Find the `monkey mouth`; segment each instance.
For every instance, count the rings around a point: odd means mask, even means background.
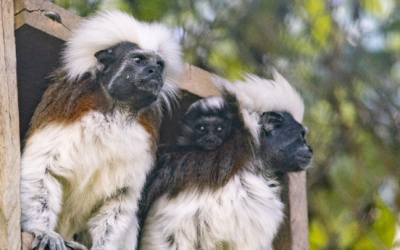
[[[312,160],[313,156],[312,150],[308,147],[301,150],[299,151],[297,156],[296,159],[302,169],[306,169],[310,164]]]
[[[202,147],[206,150],[215,150],[219,145],[220,144],[216,144],[210,145],[212,144],[209,144],[205,145]]]
[[[141,81],[139,86],[138,87],[139,90],[144,92],[148,92],[155,95],[158,95],[161,91],[163,84],[163,83],[162,79],[154,78],[150,79],[143,80]]]
[[[158,99],[158,93],[146,93],[148,94],[144,96],[143,99],[143,103],[147,104],[146,103],[149,105],[154,102]]]

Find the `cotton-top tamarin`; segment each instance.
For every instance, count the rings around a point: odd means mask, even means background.
[[[279,184],[275,179],[275,172],[299,171],[309,165],[313,153],[304,140],[305,128],[292,117],[302,117],[303,103],[295,90],[286,82],[276,82],[278,86],[270,88],[271,82],[263,80],[257,91],[268,91],[269,99],[264,99],[262,94],[258,100],[252,99],[248,90],[240,91],[238,87],[220,79],[219,85],[222,89],[222,97],[213,97],[200,100],[191,105],[180,123],[181,132],[176,145],[164,145],[159,148],[156,167],[149,177],[144,191],[142,207],[140,214],[143,224],[140,242],[140,249],[147,250],[159,249],[178,250],[220,250],[224,249],[237,250],[259,250],[272,249],[272,243],[283,217],[283,205],[279,196]],[[276,111],[267,111],[266,104],[257,107],[244,101],[246,97],[259,103],[278,99],[278,103],[269,105]],[[285,102],[294,102],[294,106],[285,104]],[[255,83],[250,82],[248,86],[250,89]],[[284,97],[291,96],[290,101]]]
[[[22,229],[35,235],[33,246],[54,250],[64,249],[68,246],[77,249],[86,249],[81,244],[95,250],[134,249],[137,241],[138,225],[136,215],[140,193],[148,173],[153,165],[158,137],[158,131],[162,116],[162,107],[168,107],[176,92],[178,79],[183,69],[179,44],[165,26],[160,24],[139,22],[129,15],[118,11],[112,11],[99,14],[83,22],[81,26],[73,32],[72,37],[67,43],[62,55],[62,66],[52,74],[52,82],[35,111],[22,155],[21,188]]]

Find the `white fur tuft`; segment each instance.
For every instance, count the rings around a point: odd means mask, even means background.
[[[246,90],[245,87],[243,91],[241,88],[236,88],[236,86],[229,81],[221,77],[217,76],[213,76],[211,80],[212,80],[214,84],[223,94],[223,92],[234,93],[239,102],[240,110],[242,115],[246,126],[252,135],[257,145],[259,144],[259,134],[260,130],[259,121],[259,114],[254,111],[259,111],[253,109],[251,105],[248,105],[247,100],[249,98],[246,91],[252,90],[250,88]]]
[[[193,250],[197,249],[210,250],[226,249],[237,250],[272,250],[272,242],[283,219],[283,205],[279,198],[279,188],[270,186],[273,182],[255,174],[244,172],[235,176],[223,187],[213,192],[184,191],[172,199],[166,195],[159,198],[152,207],[147,218],[143,231],[143,236],[140,249],[147,250],[163,249],[167,250],[178,249]]]
[[[295,120],[301,123],[303,118],[304,110],[304,103],[298,92],[293,88],[287,80],[276,71],[274,71],[274,80],[267,80],[251,74],[245,75],[245,80],[235,82],[235,88],[229,88],[234,91],[242,107],[251,111],[259,112],[260,113],[270,111],[284,111],[288,112],[293,116]]]
[[[214,84],[220,91],[221,92],[235,93],[236,97],[238,91],[232,83],[233,82],[228,81],[228,80],[218,76],[214,75],[211,79]]]
[[[96,52],[125,41],[131,42],[137,44],[141,49],[155,52],[160,54],[165,61],[166,65],[165,72],[166,77],[165,82],[173,85],[177,85],[177,79],[183,71],[183,63],[181,57],[181,51],[179,42],[174,39],[169,29],[164,25],[157,23],[147,23],[138,21],[128,14],[115,10],[101,13],[83,22],[79,28],[74,31],[71,39],[67,42],[67,46],[63,55],[64,70],[68,73],[68,78],[71,79],[82,76],[86,72],[93,72],[96,68],[98,63],[94,55]]]

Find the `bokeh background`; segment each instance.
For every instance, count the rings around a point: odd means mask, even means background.
[[[399,226],[400,201],[400,1],[395,0],[198,0],[52,0],[57,4],[82,16],[91,16],[96,10],[119,9],[131,13],[139,20],[163,22],[173,29],[183,45],[185,61],[231,80],[240,79],[244,72],[254,73],[264,77],[270,77],[272,68],[276,69],[298,89],[306,104],[304,123],[309,129],[307,140],[314,149],[315,156],[311,167],[308,171],[308,200],[311,249],[371,249],[388,250],[400,249],[400,230]]]

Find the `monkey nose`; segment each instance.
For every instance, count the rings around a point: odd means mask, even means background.
[[[145,78],[152,78],[158,75],[159,75],[160,71],[158,67],[156,66],[149,66],[145,68],[144,68],[142,72],[142,77]]]
[[[212,143],[216,141],[216,139],[212,136],[208,136],[210,137],[206,137],[205,140],[207,143]]]

